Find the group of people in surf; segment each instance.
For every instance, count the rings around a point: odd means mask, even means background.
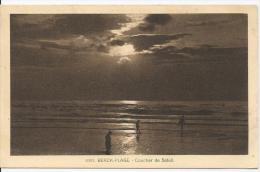
[[[106,150],[106,154],[109,155],[111,154],[112,144],[112,140],[111,138],[112,132],[109,130],[105,137],[105,144]],[[177,124],[180,126],[181,132],[181,138],[183,135],[183,130],[185,122],[185,120],[184,115],[182,115],[179,120]],[[141,133],[140,126],[140,120],[137,120],[135,124],[136,126],[136,132],[137,136],[136,137],[138,142]]]

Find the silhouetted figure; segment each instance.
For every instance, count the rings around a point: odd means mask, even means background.
[[[136,123],[136,133],[139,134],[141,133],[140,128],[140,120],[137,120]]]
[[[181,136],[183,136],[183,130],[185,122],[184,115],[182,115],[179,120],[178,125],[180,125],[181,129]]]
[[[139,142],[140,138],[140,133],[137,133],[136,136],[136,141]]]
[[[111,143],[111,136],[112,132],[110,131],[106,134],[105,139],[106,153],[108,155],[112,154],[111,153],[112,144]]]

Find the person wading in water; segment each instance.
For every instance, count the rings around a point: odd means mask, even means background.
[[[181,138],[183,135],[183,130],[185,122],[184,115],[182,115],[179,120],[178,125],[180,125],[181,129]]]
[[[140,127],[140,120],[137,120],[136,123],[136,132],[137,134],[141,134]]]
[[[112,132],[110,131],[106,134],[105,139],[106,153],[108,155],[112,154],[111,153],[111,146],[112,148],[111,140],[111,136]]]

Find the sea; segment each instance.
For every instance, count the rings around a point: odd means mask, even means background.
[[[132,100],[102,101],[85,101],[73,100],[71,101],[13,101],[11,107],[11,154],[16,155],[100,155],[106,154],[105,139],[106,134],[110,131],[112,132],[111,136],[112,142],[111,155],[219,155],[248,154],[248,109],[247,102],[243,101],[136,101]],[[137,121],[140,121],[140,131],[137,131],[136,126]],[[180,118],[184,119],[183,127],[180,126]]]

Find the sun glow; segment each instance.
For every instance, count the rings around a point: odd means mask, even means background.
[[[109,54],[112,56],[127,56],[136,54],[134,47],[132,44],[126,44],[122,46],[114,46],[110,48]]]
[[[122,45],[114,46],[110,46],[109,54],[110,56],[119,57],[117,64],[121,65],[122,64],[128,64],[132,62],[131,56],[139,53],[136,51],[135,50],[134,45],[130,43],[125,43]],[[128,14],[127,17],[129,17],[131,20],[127,23],[122,24],[121,28],[113,30],[111,30],[111,32],[120,37],[125,35],[123,34],[132,29],[142,23],[146,15],[140,14],[142,15]],[[113,39],[112,37],[111,42]]]

